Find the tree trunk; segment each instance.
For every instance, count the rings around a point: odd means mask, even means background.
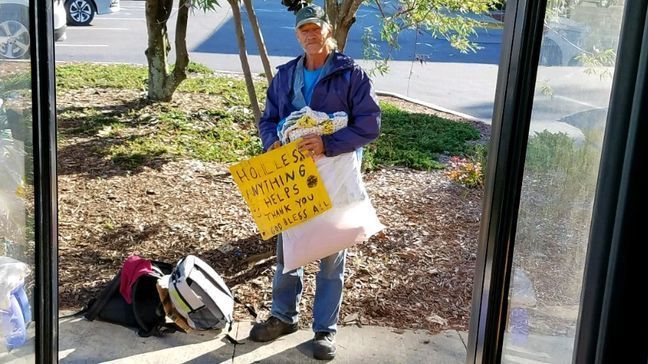
[[[338,47],[338,51],[343,52],[346,45],[346,43],[351,25],[347,26],[339,26],[337,29],[336,33],[334,35],[334,39],[335,37]]]
[[[176,60],[172,74],[169,71],[168,62],[168,54],[171,48],[168,37],[168,33],[166,24],[172,12],[173,0],[146,0],[146,14],[148,37],[148,47],[145,52],[148,62],[148,99],[155,101],[170,101],[179,84],[186,79],[186,68],[189,62],[186,44],[186,34],[190,0],[180,0],[177,16],[175,41],[176,55]]]
[[[336,0],[325,0],[325,11],[328,17],[331,24],[332,30],[334,37],[337,32],[338,25],[338,19],[340,12],[341,8],[341,4]],[[338,48],[341,52],[343,50],[338,43]]]
[[[326,0],[325,5],[326,11],[332,26],[333,35],[337,42],[339,51],[343,52],[345,47],[349,31],[351,27],[355,22],[355,16],[363,0],[344,0],[340,3],[336,0]]]
[[[166,22],[172,11],[172,0],[147,0],[145,9],[148,37],[148,47],[145,52],[148,63],[148,97],[152,100],[166,100],[165,86],[168,75],[168,70],[167,59],[170,48],[167,29]]]
[[[232,9],[234,18],[238,44],[239,48],[239,54],[243,71],[244,73],[245,79],[251,106],[253,110],[256,122],[260,121],[261,114],[257,99],[249,63],[247,55],[245,39],[239,5],[237,0],[228,0]]]
[[[252,3],[252,0],[243,0],[249,19],[256,41],[264,69],[264,72],[268,81],[268,85],[272,80],[273,74],[267,51],[265,45],[264,41],[258,22]]]

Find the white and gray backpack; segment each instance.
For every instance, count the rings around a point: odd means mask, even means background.
[[[196,256],[188,255],[179,261],[170,276],[168,289],[171,300],[175,308],[187,321],[190,327],[198,330],[221,329],[232,324],[234,299],[233,295],[221,277],[206,263]]]

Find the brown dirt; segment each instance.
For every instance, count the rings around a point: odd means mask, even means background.
[[[274,241],[261,240],[225,164],[185,160],[160,162],[134,171],[125,171],[95,153],[92,138],[77,140],[59,155],[60,307],[64,309],[80,308],[114,276],[125,259],[132,254],[173,263],[187,254],[195,254],[210,263],[242,300],[255,306],[263,315],[267,315],[271,300],[271,279],[274,272]],[[451,183],[441,171],[421,171],[390,167],[366,174],[364,178],[369,194],[381,220],[388,227],[384,232],[350,249],[347,262],[345,292],[341,315],[341,324],[380,325],[399,329],[408,328],[426,329],[435,332],[450,328],[467,331],[481,207],[481,190],[469,189]],[[115,100],[136,104],[138,95],[126,95],[119,91],[96,90],[94,97],[82,91],[58,95],[58,107],[69,107],[79,102],[79,98],[94,105]],[[304,327],[310,324],[316,264],[306,266],[301,322]],[[412,110],[433,113],[435,111],[392,98],[382,98]],[[252,319],[243,308],[237,307],[236,319]],[[191,98],[179,96],[183,103],[191,103]],[[487,139],[488,127],[479,128]]]

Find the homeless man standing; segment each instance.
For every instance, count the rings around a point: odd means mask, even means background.
[[[307,106],[314,110],[331,114],[340,110],[348,114],[348,125],[329,135],[306,135],[299,146],[302,151],[314,156],[323,155],[330,157],[354,151],[361,157],[361,148],[379,135],[381,113],[369,76],[349,57],[336,51],[336,46],[327,17],[322,8],[316,5],[307,5],[296,13],[296,36],[305,54],[279,67],[268,89],[265,111],[259,122],[260,134],[265,152],[281,146],[277,134],[278,124],[293,112]],[[336,352],[334,340],[342,299],[346,251],[344,250],[320,260],[320,269],[316,277],[316,290],[314,302],[312,327],[314,331],[313,352],[315,359],[331,360]],[[280,235],[277,242],[277,266],[273,284],[273,299],[270,317],[264,322],[255,324],[250,333],[250,339],[261,342],[270,341],[287,334],[294,332],[298,329],[298,307],[301,296],[303,269],[299,268],[284,274],[282,240]]]

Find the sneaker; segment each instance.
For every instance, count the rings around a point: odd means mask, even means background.
[[[332,360],[335,356],[336,352],[336,348],[334,340],[335,333],[329,332],[317,332],[314,339],[313,344],[313,350],[314,358],[320,360]]]
[[[255,324],[250,332],[249,337],[252,341],[261,342],[265,342],[274,340],[279,337],[285,335],[292,333],[298,330],[298,324],[292,324],[286,323],[271,315],[265,322]]]

